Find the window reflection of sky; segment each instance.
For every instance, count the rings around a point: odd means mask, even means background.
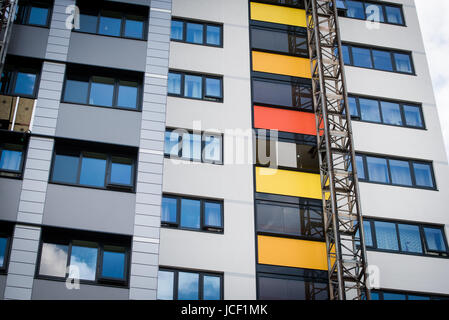
[[[194,273],[179,272],[178,281],[178,300],[198,300],[199,297],[198,293],[199,279],[199,275]]]
[[[72,271],[76,275],[79,270],[79,278],[85,280],[95,280],[96,269],[97,261],[97,257],[98,249],[90,247],[73,245],[72,247],[70,265],[70,272],[72,275]],[[74,269],[77,268],[78,270]]]
[[[52,244],[48,243],[44,243],[42,249],[39,274],[42,275],[61,277],[65,277],[66,272],[67,258],[68,246],[64,245]]]

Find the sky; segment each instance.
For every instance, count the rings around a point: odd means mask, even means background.
[[[433,83],[440,121],[446,146],[446,151],[449,156],[449,62],[449,20],[446,13],[449,12],[449,0],[415,0],[416,6],[421,28]]]

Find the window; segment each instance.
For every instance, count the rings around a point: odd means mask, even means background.
[[[253,72],[252,82],[253,98],[254,103],[274,107],[290,108],[300,110],[313,111],[313,106],[312,89],[310,80],[302,79],[293,77],[276,75],[270,75],[261,73]]]
[[[105,145],[93,146],[95,145],[77,146],[71,144],[73,143],[61,141],[56,144],[52,167],[51,182],[64,184],[84,186],[105,189],[109,189],[125,191],[134,191],[136,151],[128,148],[124,149],[117,149],[111,153]]]
[[[283,132],[277,132],[277,137],[271,137],[268,131],[262,130],[258,130],[256,144],[257,165],[266,167],[268,166],[282,169],[303,171],[315,173],[319,173],[318,159],[316,152],[316,137],[314,136],[291,133]]]
[[[429,162],[415,160],[399,159],[395,159],[376,156],[361,155],[357,155],[358,170],[357,170],[359,181],[372,182],[402,186],[427,189],[436,189],[432,164]]]
[[[0,221],[0,274],[4,274],[7,272],[8,264],[10,249],[11,241],[13,233],[14,228],[13,224],[12,224],[8,222],[4,222]]]
[[[140,6],[102,2],[101,7],[89,1],[78,1],[77,5],[79,6],[80,12],[80,28],[75,30],[81,32],[90,33],[108,36],[119,37],[142,40],[146,40],[146,22],[148,19],[148,7],[144,6]]]
[[[286,26],[256,21],[251,21],[251,43],[252,49],[265,51],[303,57],[308,57],[307,34],[305,29],[291,26]]]
[[[48,279],[79,279],[81,282],[90,283],[120,285],[126,285],[128,280],[128,274],[129,254],[131,243],[129,237],[122,237],[106,235],[98,235],[85,232],[80,233],[70,230],[62,230],[51,228],[47,228],[43,230],[38,271],[38,277]]]
[[[223,102],[223,80],[221,76],[212,76],[195,74],[191,74],[175,71],[170,71],[168,75],[168,94],[172,96],[179,96],[181,97],[219,102]]]
[[[53,8],[53,1],[39,0],[36,1],[32,0],[21,0],[18,4],[15,21],[16,23],[20,24],[36,26],[48,27],[50,23],[51,11],[52,6]]]
[[[73,103],[132,110],[139,110],[141,105],[141,98],[142,94],[141,89],[142,79],[142,75],[137,73],[129,72],[125,74],[115,71],[109,70],[91,69],[80,66],[72,66],[68,67],[66,74],[64,94],[61,101],[68,103]]]
[[[256,206],[257,228],[257,233],[281,235],[289,237],[298,237],[316,240],[324,240],[324,233],[322,215],[322,206],[321,201],[317,200],[307,199],[259,193],[256,193]]]
[[[422,110],[420,105],[412,105],[414,104],[375,98],[367,98],[363,97],[349,96],[348,98],[351,115],[355,120],[359,120],[367,122],[379,123],[410,128],[425,129],[424,124]]]
[[[171,28],[171,40],[176,41],[209,46],[222,47],[223,45],[223,26],[219,24],[189,20],[182,19],[178,18],[173,18]]]
[[[215,200],[210,200],[168,195],[164,195],[162,199],[162,213],[161,218],[162,226],[191,230],[197,230],[215,232],[222,232],[224,223],[223,212],[223,201]]]
[[[449,296],[443,296],[425,293],[405,292],[394,291],[376,290],[371,291],[371,299],[374,300],[449,300]]]
[[[339,12],[344,16],[350,18],[359,19],[378,22],[399,25],[404,26],[404,21],[402,7],[398,5],[390,4],[382,4],[373,2],[358,0],[337,0],[337,7],[342,10]]]
[[[305,5],[304,0],[254,0],[251,2],[258,2],[263,3],[276,5],[293,7],[303,9],[305,8]]]
[[[221,134],[202,132],[204,133],[193,133],[183,129],[168,129],[165,133],[165,156],[171,158],[179,158],[185,160],[215,164],[223,164],[222,145],[222,140],[223,138]]]
[[[9,133],[5,133],[0,136],[2,142],[0,142],[0,177],[4,177],[21,178],[23,171],[25,159],[25,152],[27,148],[28,140],[21,135],[16,135]]]
[[[390,221],[374,220],[370,218],[365,218],[364,223],[365,241],[368,249],[379,250],[408,254],[447,257],[449,252],[446,243],[443,227],[426,225],[415,223],[398,222]]]
[[[158,281],[157,300],[223,300],[223,276],[220,274],[205,272],[199,272],[159,268]]]
[[[42,65],[40,61],[33,59],[12,57],[14,56],[8,56],[5,65],[2,75],[0,86],[0,94],[34,98],[37,96],[38,85],[37,85]]]
[[[347,65],[384,71],[389,71],[397,73],[414,74],[414,69],[412,60],[412,56],[410,52],[400,52],[389,49],[377,49],[344,44],[342,47],[344,59],[344,63]]]

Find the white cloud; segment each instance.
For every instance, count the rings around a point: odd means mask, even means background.
[[[433,0],[415,0],[418,15],[422,32],[434,88],[435,92],[438,110],[444,138],[446,143],[446,151],[449,151],[449,61],[448,57],[449,53],[449,19],[447,19],[447,12],[449,12],[449,1]]]

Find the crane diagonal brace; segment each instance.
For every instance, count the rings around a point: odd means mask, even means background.
[[[311,68],[314,110],[316,117],[319,161],[323,201],[323,214],[328,262],[328,268],[330,299],[335,300],[343,300],[352,299],[357,300],[370,299],[370,291],[367,285],[367,263],[365,243],[357,176],[350,115],[345,81],[344,68],[338,22],[336,0],[306,0],[306,8],[308,43],[309,54],[311,61]]]

